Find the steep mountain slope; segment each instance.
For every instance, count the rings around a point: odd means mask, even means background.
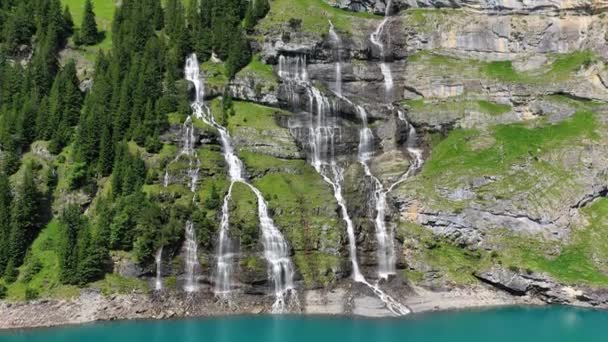
[[[226,147],[218,128],[193,115],[186,103],[204,100],[215,120],[229,132],[236,156],[243,162],[243,177],[261,192],[274,223],[289,246],[299,302],[289,306],[293,312],[388,315],[400,312],[390,305],[400,302],[415,311],[493,304],[543,302],[606,307],[608,282],[606,209],[608,146],[605,130],[608,122],[608,24],[605,1],[530,1],[272,0],[268,14],[248,33],[255,57],[231,79],[226,74],[226,63],[213,56],[201,64],[201,93],[196,93],[192,82],[176,81],[176,88],[184,97],[175,112],[165,114],[169,127],[159,137],[161,148],[153,152],[131,140],[128,151],[140,155],[146,166],[144,197],[170,215],[160,217],[162,229],[134,248],[112,252],[112,273],[82,289],[60,284],[53,273],[55,221],[51,221],[31,247],[31,254],[45,260],[31,280],[22,279],[7,289],[11,299],[25,299],[28,288],[37,288],[41,297],[69,297],[72,310],[82,314],[87,303],[96,303],[84,320],[270,311],[275,287],[268,269],[268,255],[258,216],[258,196],[244,183],[236,182],[229,197],[230,170],[225,158]],[[40,140],[24,158],[34,158],[43,170],[51,162],[58,171],[59,184],[54,197],[55,214],[68,202],[77,202],[97,213],[96,205],[112,185],[104,178],[93,195],[66,185],[72,155],[70,145],[57,157]],[[31,314],[56,302],[15,306],[0,305],[0,316],[13,316],[6,326],[66,323],[83,320],[67,312],[48,320]],[[228,232],[234,254],[229,301],[217,296],[221,223],[225,212],[229,213]],[[194,274],[185,271],[189,248],[183,248],[188,221],[193,226],[198,254]],[[183,294],[188,281],[197,283],[197,292]],[[35,258],[26,260],[21,273],[36,266]],[[126,300],[138,303],[131,306],[120,303]]]

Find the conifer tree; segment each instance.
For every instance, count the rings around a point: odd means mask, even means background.
[[[93,6],[91,0],[86,0],[83,18],[79,36],[79,42],[86,45],[93,45],[97,43],[99,38],[99,34],[95,17]]]
[[[24,259],[27,248],[38,232],[39,224],[38,219],[40,211],[39,201],[40,197],[34,178],[32,163],[27,163],[23,173],[23,179],[17,190],[15,199],[12,203],[11,212],[11,231],[9,243],[10,247],[9,249],[10,253],[9,265],[12,262],[11,268],[15,268],[21,265]]]
[[[74,24],[72,16],[68,6],[66,5],[63,12],[64,30],[65,31],[67,35],[72,35],[74,32]]]
[[[12,195],[8,177],[5,173],[0,171],[0,276],[6,268],[8,262],[9,256],[10,219],[10,212],[12,197]]]
[[[78,273],[77,273],[79,257],[78,252],[78,237],[84,224],[81,215],[80,207],[74,204],[69,204],[64,210],[60,218],[60,232],[61,236],[58,245],[59,265],[60,267],[59,278],[62,283],[69,284],[74,284],[78,283]]]

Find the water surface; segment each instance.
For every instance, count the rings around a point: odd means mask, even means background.
[[[475,341],[500,342],[549,341],[553,342],[570,341],[584,342],[589,341],[608,341],[608,312],[562,307],[541,307],[535,308],[514,307],[508,308],[423,314],[399,319],[370,319],[339,317],[272,316],[246,316],[206,319],[163,321],[132,321],[91,324],[58,328],[0,332],[0,342],[66,342],[77,341],[96,342],[103,341],[120,342],[124,341],[175,342],[318,342],[326,341],[335,342],[361,341],[370,342],[398,341],[445,342]]]

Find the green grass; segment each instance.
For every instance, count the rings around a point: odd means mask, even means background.
[[[478,131],[459,129],[455,130],[432,151],[431,157],[427,162],[422,172],[425,177],[435,177],[444,175],[446,170],[459,170],[477,173],[487,173],[498,172],[523,159],[539,155],[545,152],[582,137],[595,138],[596,121],[593,114],[589,112],[578,112],[570,119],[560,123],[533,128],[527,127],[523,124],[517,124],[498,126],[493,129],[492,138],[496,141],[490,146],[479,150],[471,148],[471,143],[480,136]]]
[[[537,239],[506,234],[496,237],[505,248],[499,255],[504,265],[528,271],[546,272],[557,280],[569,284],[586,284],[594,286],[608,286],[608,269],[603,261],[608,257],[608,251],[606,247],[608,243],[608,199],[602,199],[581,211],[589,224],[584,227],[575,227],[569,242],[561,246],[556,242],[543,241],[541,237]],[[556,254],[552,252],[557,250]]]
[[[125,277],[115,274],[107,274],[104,279],[90,284],[89,287],[99,289],[101,293],[107,296],[114,294],[127,294],[131,293],[135,291],[141,293],[148,293],[150,289],[147,283],[143,280],[135,278],[129,278]]]
[[[422,99],[405,101],[405,104],[410,107],[411,110],[418,112],[426,112],[430,113],[443,112],[453,112],[462,115],[466,114],[468,112],[478,112],[496,116],[507,113],[513,109],[510,105],[496,103],[485,100],[475,100],[456,98],[450,98],[452,99],[436,102],[430,101],[426,101]]]
[[[405,248],[411,251],[414,259],[408,262],[423,261],[455,283],[468,283],[475,282],[472,272],[486,270],[493,265],[499,264],[503,267],[523,273],[538,272],[545,273],[562,283],[574,285],[586,285],[600,287],[608,286],[608,268],[603,261],[608,258],[608,199],[601,199],[581,211],[588,223],[585,227],[574,227],[570,240],[563,244],[557,241],[548,241],[540,236],[520,236],[506,229],[490,232],[487,237],[488,243],[498,247],[496,252],[477,251],[473,252],[457,247],[438,237],[434,237],[430,231],[411,223],[405,223],[399,226],[398,233],[408,240],[413,239],[419,240],[421,248],[414,248],[406,242]],[[410,280],[416,282],[421,280],[423,274],[418,270],[407,270],[404,275]]]
[[[98,49],[108,50],[111,46],[112,42],[112,24],[115,8],[115,0],[93,0],[93,4],[98,30],[105,32],[104,40],[94,46],[89,48],[85,48],[85,56],[91,60],[95,60],[95,54]],[[61,0],[62,6],[68,6],[76,27],[80,27],[83,17],[85,0]]]
[[[591,51],[581,51],[565,54],[555,54],[547,55],[548,63],[535,70],[520,72],[515,70],[511,61],[502,61],[488,62],[471,59],[465,59],[444,55],[430,51],[422,51],[408,58],[409,63],[419,65],[420,69],[425,71],[426,75],[443,76],[453,74],[463,75],[472,79],[489,79],[507,83],[542,85],[567,81],[575,73],[580,69],[594,62],[597,58]]]
[[[240,182],[234,184],[230,204],[230,222],[231,228],[230,235],[240,237],[241,246],[249,250],[254,248],[261,234],[259,226],[259,221],[257,213],[257,199],[251,189],[246,185]]]
[[[484,131],[472,129],[454,129],[448,136],[441,140],[436,139],[432,140],[433,148],[420,173],[410,182],[401,186],[400,190],[418,198],[429,208],[436,210],[457,212],[467,207],[471,201],[480,205],[489,201],[517,196],[528,201],[514,201],[515,206],[535,203],[539,211],[543,206],[555,207],[560,200],[570,200],[571,190],[580,187],[571,171],[565,169],[560,161],[556,161],[561,151],[584,141],[597,139],[597,121],[591,112],[581,111],[574,114],[572,118],[556,124],[548,124],[540,120],[524,124],[513,124],[496,126]],[[468,199],[450,199],[445,193],[469,186],[474,180],[493,176],[493,181],[475,188],[475,197]],[[517,164],[525,167],[515,168]]]
[[[274,72],[271,66],[262,62],[257,55],[252,58],[252,60],[247,66],[237,73],[237,77],[247,76],[249,75],[258,77],[265,81],[269,81],[277,84],[277,77]]]
[[[248,102],[234,101],[233,103],[234,115],[229,116],[227,117],[228,121],[227,128],[231,134],[235,134],[237,129],[242,128],[253,128],[259,131],[274,129],[281,129],[276,122],[275,117],[278,114],[288,114],[288,113],[279,109],[264,106]],[[217,122],[221,124],[222,120],[221,99],[216,99],[211,102],[210,106]]]
[[[519,83],[545,83],[566,81],[570,76],[581,68],[587,66],[592,63],[595,59],[594,55],[588,51],[580,51],[572,53],[554,56],[551,64],[540,68],[540,70],[531,72],[517,72],[513,67],[511,61],[501,61],[486,63],[482,68],[483,72],[490,77],[506,82]]]
[[[210,60],[201,64],[201,70],[205,77],[206,86],[223,90],[229,81],[225,65],[222,63],[216,63]]]
[[[277,26],[281,27],[288,24],[291,18],[301,20],[301,27],[302,31],[320,34],[327,33],[329,29],[329,20],[331,20],[337,29],[343,33],[354,33],[352,24],[356,18],[363,19],[368,19],[381,18],[370,14],[362,12],[351,12],[342,10],[331,6],[322,0],[273,0],[271,3],[271,9],[266,18],[261,21],[260,26],[263,30],[268,30]]]
[[[412,259],[405,261],[413,265],[418,261],[422,261],[440,274],[446,276],[449,281],[459,284],[469,284],[477,281],[473,274],[476,271],[488,267],[492,261],[489,254],[485,252],[471,251],[460,248],[441,238],[434,236],[431,231],[412,223],[403,223],[398,226],[397,234],[406,239],[406,241],[417,240],[420,244],[419,248],[415,248],[407,242],[403,247],[410,251]],[[415,283],[422,280],[423,276],[420,270],[409,270],[403,275],[409,280]]]
[[[317,252],[318,248],[324,250],[328,249],[339,250],[341,246],[342,223],[336,213],[336,206],[331,189],[316,172],[305,160],[285,160],[262,154],[241,151],[240,156],[249,173],[260,177],[253,180],[254,185],[262,192],[267,203],[272,217],[276,225],[283,233],[295,251],[294,258],[299,271],[303,276],[307,286],[320,285],[333,281],[328,270],[336,268],[340,260],[338,256]]]
[[[294,262],[298,271],[300,272],[303,278],[305,287],[310,288],[314,288],[318,286],[327,286],[335,281],[335,274],[340,264],[340,257],[320,252],[311,252],[309,253],[297,253],[294,257]]]
[[[41,232],[34,242],[24,264],[20,269],[20,275],[18,280],[14,283],[8,286],[8,300],[25,300],[25,288],[32,288],[43,298],[56,298],[63,299],[75,297],[79,295],[79,290],[76,286],[62,285],[59,280],[59,260],[56,252],[57,244],[60,238],[60,230],[58,222],[53,220]],[[23,279],[27,276],[29,279]],[[38,272],[34,272],[37,268]]]

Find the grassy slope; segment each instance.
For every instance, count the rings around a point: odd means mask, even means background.
[[[60,235],[59,224],[55,221],[51,221],[35,240],[25,263],[21,268],[20,277],[15,283],[9,286],[8,299],[21,300],[25,299],[25,292],[28,287],[34,290],[41,296],[55,298],[67,298],[77,296],[79,292],[76,286],[71,286],[61,285],[59,281],[58,274],[59,270],[58,257],[55,251]]]
[[[582,51],[559,55],[555,54],[547,55],[548,63],[535,70],[520,72],[516,71],[510,61],[486,62],[473,59],[465,59],[448,56],[426,51],[422,51],[408,58],[409,62],[420,66],[427,74],[440,76],[453,75],[464,75],[468,78],[473,79],[477,78],[497,80],[503,82],[536,85],[541,86],[548,83],[567,81],[571,76],[581,68],[597,60],[596,56],[587,51]]]
[[[491,115],[500,115],[511,111],[512,107],[508,105],[482,100],[473,100],[461,98],[451,98],[440,102],[426,101],[421,99],[415,100],[409,100],[405,102],[411,110],[418,112],[426,112],[430,113],[440,111],[445,111],[456,112],[463,115],[466,112],[470,112],[474,111]]]
[[[94,60],[94,54],[97,49],[110,49],[112,40],[111,33],[111,29],[115,6],[115,0],[93,0],[93,5],[96,16],[96,20],[99,31],[103,31],[105,34],[104,40],[98,44],[92,47],[86,49],[88,56]],[[62,6],[68,6],[72,15],[76,27],[80,27],[83,17],[85,0],[61,0]]]
[[[604,262],[608,257],[608,207],[608,199],[601,199],[582,211],[589,224],[574,229],[570,242],[562,244],[544,241],[540,238],[518,236],[506,231],[496,232],[487,238],[502,247],[499,251],[491,253],[484,250],[472,252],[452,245],[448,242],[434,236],[428,230],[413,224],[403,223],[397,232],[410,241],[414,239],[420,241],[423,248],[417,248],[407,241],[404,246],[410,251],[408,263],[413,264],[418,261],[422,261],[455,283],[464,284],[475,282],[472,272],[489,268],[492,264],[500,264],[511,269],[526,272],[543,272],[566,284],[582,284],[598,287],[608,286],[608,268]],[[422,272],[408,269],[405,273],[406,278],[415,282],[421,281]]]
[[[362,19],[371,19],[380,17],[365,13],[349,12],[332,7],[322,0],[271,0],[271,9],[266,18],[261,21],[260,28],[265,31],[273,27],[287,25],[291,19],[301,20],[301,27],[303,31],[313,33],[320,34],[328,32],[329,26],[329,20],[331,20],[337,29],[342,32],[347,33],[352,32],[352,27],[353,19],[357,18]]]
[[[571,119],[557,124],[544,124],[538,121],[531,125],[515,124],[494,127],[490,132],[456,129],[436,145],[419,176],[406,186],[417,193],[420,201],[434,202],[438,209],[466,207],[466,202],[450,201],[438,195],[437,189],[454,189],[475,178],[493,175],[498,176],[496,181],[478,189],[478,197],[474,201],[480,202],[484,193],[497,197],[510,198],[516,193],[527,192],[548,181],[552,184],[530,194],[535,203],[558,197],[572,185],[571,175],[559,165],[552,164],[543,160],[542,156],[581,141],[598,139],[598,123],[590,109],[593,105],[577,102],[579,110]],[[608,269],[602,262],[608,253],[605,248],[608,225],[608,200],[602,200],[582,211],[590,225],[575,229],[570,242],[563,244],[545,241],[541,237],[519,236],[507,230],[493,232],[486,238],[494,245],[499,246],[497,254],[491,255],[484,251],[474,253],[451,245],[422,228],[412,224],[403,224],[400,228],[401,235],[422,241],[423,249],[411,249],[415,259],[423,260],[456,283],[466,283],[474,281],[471,273],[495,263],[530,271],[545,272],[563,282],[596,285],[608,285]],[[411,279],[418,280],[421,275],[415,270],[405,273]],[[526,170],[512,171],[512,165],[527,164]],[[557,97],[553,100],[572,103],[570,99]]]
[[[339,248],[341,233],[340,222],[334,211],[328,208],[327,203],[333,203],[333,196],[329,187],[315,171],[303,160],[285,160],[262,154],[243,151],[237,151],[250,174],[261,176],[252,181],[263,193],[276,224],[283,232],[296,253],[294,259],[308,286],[333,280],[327,274],[338,266],[339,258],[330,254],[310,251],[322,244],[331,248]],[[253,128],[258,131],[275,130],[285,130],[278,126],[275,120],[276,113],[281,111],[274,108],[243,102],[234,102],[235,115],[228,117],[228,128],[231,133]],[[257,229],[257,218],[251,191],[242,185],[236,185],[233,194],[233,215],[232,222],[245,229],[251,229],[249,222],[254,222]],[[260,265],[253,260],[245,260],[242,265],[254,269]],[[219,119],[219,100],[211,103],[217,118]]]

